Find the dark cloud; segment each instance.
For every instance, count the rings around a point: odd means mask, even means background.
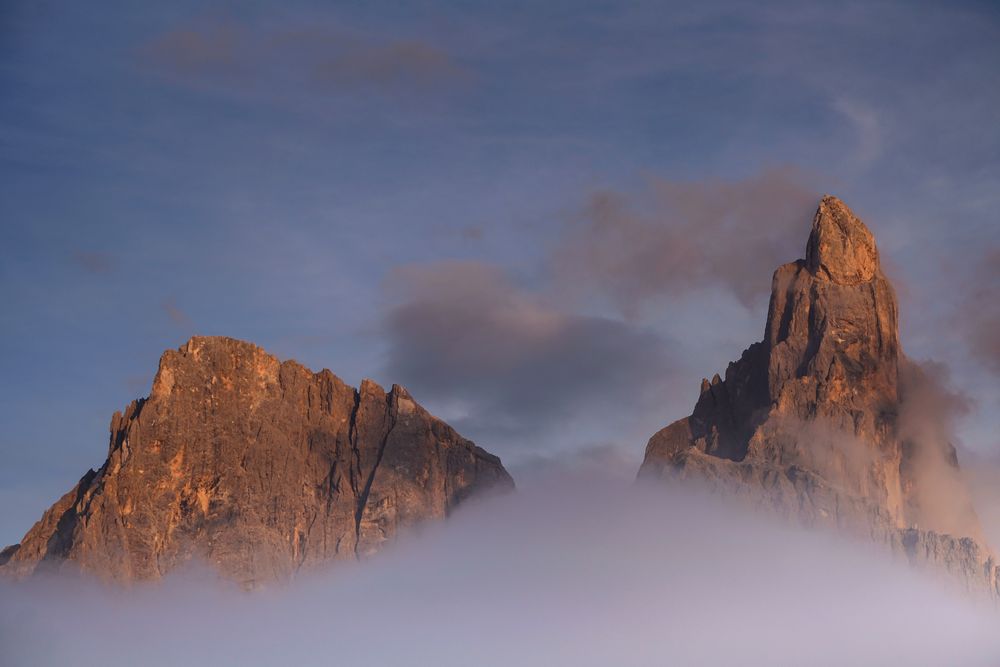
[[[74,264],[86,272],[94,274],[106,274],[112,272],[116,266],[115,258],[109,253],[89,251],[78,251],[72,253],[71,258]]]
[[[636,197],[608,190],[593,194],[579,218],[554,253],[554,267],[562,283],[574,289],[594,289],[606,294],[626,316],[635,316],[646,302],[666,296],[677,296],[693,288],[719,285],[733,292],[745,305],[756,305],[770,290],[770,275],[778,265],[802,256],[819,194],[800,171],[788,168],[768,170],[742,181],[683,182],[652,178],[646,190]]]
[[[470,426],[475,432],[489,431],[514,435],[530,434],[565,420],[610,419],[631,415],[658,382],[662,382],[668,366],[664,341],[654,334],[616,320],[564,312],[514,285],[499,267],[473,262],[447,262],[398,269],[390,280],[390,288],[396,300],[385,317],[384,332],[388,341],[387,374],[410,386],[418,397],[453,403],[457,416],[449,416],[453,423]]]
[[[455,61],[451,54],[434,44],[412,37],[386,37],[377,39],[333,25],[299,26],[279,28],[255,26],[247,23],[217,20],[192,23],[160,35],[147,44],[144,51],[150,62],[177,76],[234,85],[254,86],[278,82],[328,90],[342,87],[390,90],[420,90],[471,78],[469,70]]]
[[[632,444],[610,443],[598,444],[576,447],[570,450],[556,451],[538,451],[507,467],[520,488],[541,482],[546,483],[554,479],[563,479],[576,477],[611,478],[622,480],[633,480],[642,461],[642,450]]]
[[[649,189],[635,202],[616,192],[593,196],[582,216],[557,243],[542,273],[555,279],[527,290],[517,286],[502,269],[485,263],[453,261],[398,269],[389,280],[392,301],[383,323],[388,346],[387,376],[406,384],[462,431],[493,444],[496,436],[539,443],[553,425],[595,423],[601,427],[572,434],[575,447],[626,441],[638,451],[646,434],[633,431],[663,409],[676,363],[665,340],[633,319],[646,300],[684,295],[692,288],[721,284],[749,304],[768,291],[773,268],[802,254],[818,195],[806,186],[802,174],[792,170],[771,170],[741,182],[679,182],[652,178]],[[583,311],[583,299],[564,299],[567,290],[605,294],[627,318],[607,317]],[[547,455],[560,449],[547,440]]]
[[[995,373],[1000,374],[1000,297],[1000,246],[986,253],[976,267],[972,284],[968,290],[957,319],[964,331],[972,351],[981,363]]]

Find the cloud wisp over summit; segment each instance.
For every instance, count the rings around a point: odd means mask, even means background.
[[[605,293],[622,313],[633,318],[650,302],[662,306],[665,300],[703,287],[720,287],[734,294],[747,308],[758,305],[770,290],[770,275],[777,266],[801,256],[810,218],[820,196],[804,174],[793,168],[771,168],[742,180],[679,181],[652,176],[645,190],[631,197],[619,192],[605,190],[594,193],[554,255],[555,271],[563,282],[589,292]]]

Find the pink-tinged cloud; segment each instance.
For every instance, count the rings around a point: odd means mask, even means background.
[[[636,316],[647,304],[700,287],[720,286],[730,291],[748,306],[756,305],[770,289],[770,276],[777,266],[802,256],[819,195],[802,172],[794,169],[771,169],[740,181],[676,181],[653,177],[643,193],[631,196],[611,190],[593,193],[576,223],[554,252],[554,269],[565,285],[605,294],[626,316]]]

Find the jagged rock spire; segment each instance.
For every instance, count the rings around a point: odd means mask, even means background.
[[[839,199],[831,195],[827,195],[822,198],[815,215],[806,250],[806,265],[810,272],[818,278],[845,285],[854,285],[871,280],[879,270],[879,259],[874,237],[862,221]]]
[[[645,478],[689,477],[707,479],[717,488],[810,526],[823,524],[865,536],[905,551],[912,560],[942,566],[972,584],[1000,593],[1000,571],[985,545],[977,542],[982,533],[950,443],[943,437],[915,439],[902,422],[901,379],[912,374],[898,342],[898,309],[894,290],[879,268],[879,256],[872,233],[841,200],[828,195],[820,201],[813,222],[804,259],[779,266],[774,274],[764,340],[750,346],[726,371],[724,380],[704,381],[692,415],[669,425],[651,437],[639,475]],[[926,486],[935,480],[949,480],[946,493]]]

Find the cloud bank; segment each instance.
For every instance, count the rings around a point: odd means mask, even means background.
[[[222,587],[203,573],[185,573],[159,586],[124,591],[101,589],[86,582],[53,580],[3,587],[0,597],[0,662],[7,664],[146,665],[400,664],[469,665],[777,665],[991,665],[1000,657],[1000,619],[994,609],[980,607],[871,549],[818,534],[800,533],[721,505],[691,487],[641,488],[626,480],[577,472],[555,472],[513,494],[469,507],[445,523],[431,526],[368,562],[301,577],[291,587],[249,594]]]

